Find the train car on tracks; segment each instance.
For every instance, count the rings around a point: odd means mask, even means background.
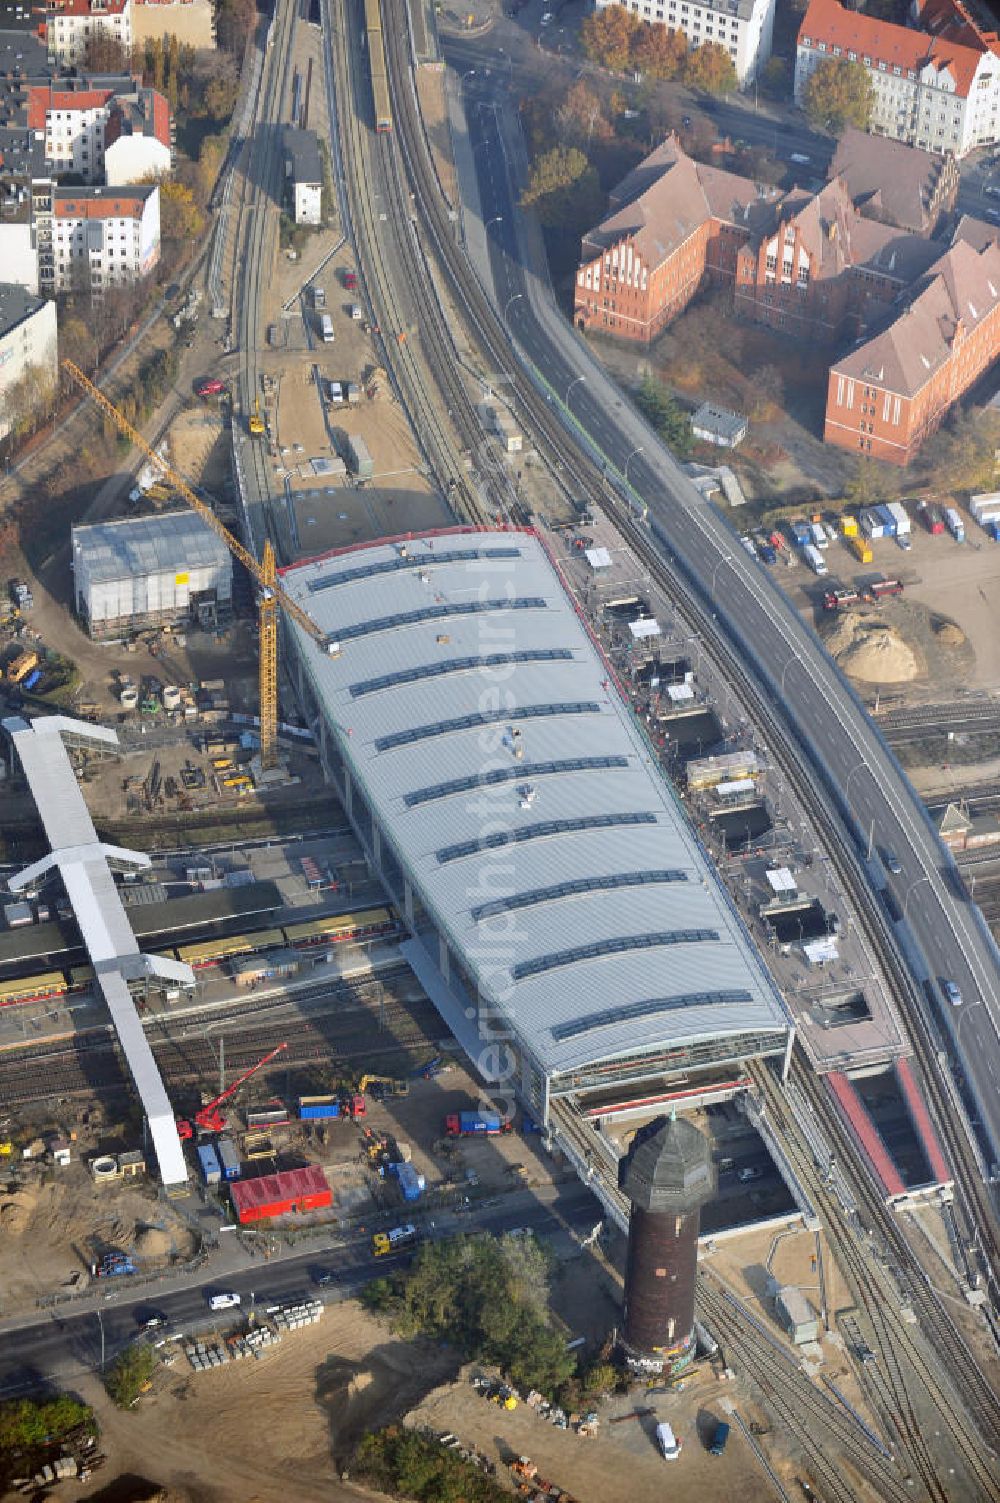
[[[398,932],[399,923],[392,909],[387,906],[338,915],[331,915],[312,922],[285,926],[285,935],[288,945],[297,947],[342,942],[358,942]]]
[[[284,943],[284,937],[281,929],[269,929],[250,934],[235,935],[177,947],[174,954],[179,961],[189,964],[194,969],[215,965],[230,957],[252,953],[270,948],[281,948]]]
[[[380,0],[365,0],[365,24],[374,109],[374,125],[377,133],[387,133],[392,131],[392,121],[382,28],[381,5]]]
[[[0,1007],[4,1007],[29,1002],[49,1000],[66,994],[68,987],[65,975],[61,972],[53,972],[12,981],[11,980],[0,982]]]

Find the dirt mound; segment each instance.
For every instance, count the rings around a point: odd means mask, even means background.
[[[401,1417],[445,1377],[453,1378],[457,1364],[454,1358],[446,1354],[389,1340],[373,1350],[366,1361],[355,1362],[339,1357],[329,1357],[317,1373],[316,1392],[318,1401],[328,1417],[331,1435],[331,1448],[339,1466],[345,1464],[361,1436],[368,1430],[381,1427]]]
[[[893,628],[876,615],[857,613],[842,613],[827,637],[827,648],[842,669],[852,678],[870,683],[895,684],[912,682],[922,671],[922,665],[914,648]]]
[[[137,1230],[134,1246],[136,1251],[144,1258],[151,1259],[166,1257],[173,1249],[173,1240],[169,1233],[160,1228],[152,1227],[145,1227]]]
[[[934,618],[931,623],[932,630],[938,643],[944,646],[955,647],[964,645],[967,639],[965,634],[955,622],[942,618]]]

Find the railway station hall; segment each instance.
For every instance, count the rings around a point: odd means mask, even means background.
[[[370,859],[410,931],[402,952],[501,1109],[513,1110],[516,1101],[546,1127],[558,1098],[585,1099],[734,1073],[745,1060],[774,1055],[786,1068],[794,1033],[791,1018],[645,734],[545,543],[535,531],[458,528],[357,546],[289,566],[281,583],[338,647],[330,656],[292,624],[298,684],[326,771]]]

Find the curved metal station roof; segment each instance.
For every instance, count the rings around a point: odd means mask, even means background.
[[[283,585],[320,627],[341,643],[340,657],[327,656],[297,627],[303,658],[340,750],[424,904],[468,971],[549,1075],[624,1055],[750,1031],[788,1032],[791,1020],[702,848],[541,540],[531,531],[458,530],[368,545],[296,564],[283,572]]]

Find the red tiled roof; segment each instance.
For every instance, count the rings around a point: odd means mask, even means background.
[[[103,0],[95,13],[91,0],[49,0],[48,15],[65,15],[83,17],[94,15],[99,17],[107,15],[117,15],[123,12],[129,0]]]
[[[78,90],[70,91],[54,89],[50,86],[39,85],[28,88],[27,123],[30,129],[44,129],[48,112],[52,110],[68,111],[97,109],[105,105],[113,96],[113,91],[109,89]]]
[[[824,42],[829,53],[839,47],[842,58],[853,51],[859,59],[870,58],[873,64],[884,63],[889,70],[898,67],[906,72],[915,73],[929,61],[939,72],[947,68],[955,79],[958,96],[967,96],[986,44],[978,48],[906,27],[879,20],[859,12],[846,10],[835,0],[812,0],[800,27],[798,40],[800,45]]]
[[[141,217],[148,194],[117,193],[112,196],[79,196],[78,190],[57,191],[53,195],[53,214],[55,218],[100,220],[106,218]]]

